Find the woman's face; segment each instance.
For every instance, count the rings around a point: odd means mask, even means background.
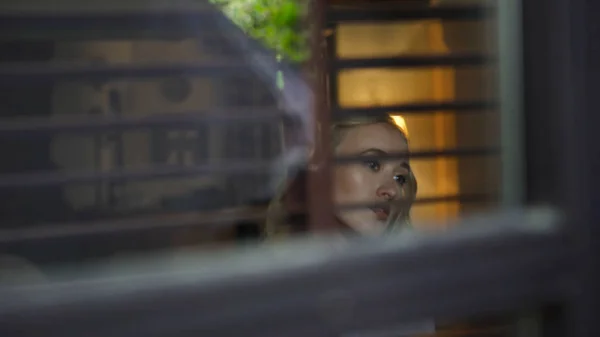
[[[334,199],[337,205],[344,205],[361,203],[370,204],[384,203],[401,197],[402,187],[407,179],[410,169],[407,159],[378,161],[366,158],[364,162],[337,165],[334,170]],[[385,123],[378,123],[374,124],[362,125],[344,130],[340,142],[334,151],[337,156],[374,156],[407,151],[409,147],[404,136],[395,126]],[[341,221],[359,233],[365,235],[374,235],[382,233],[385,229],[389,208],[383,207],[346,210],[339,211],[337,215]]]

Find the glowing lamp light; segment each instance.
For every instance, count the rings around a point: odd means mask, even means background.
[[[396,125],[403,131],[407,138],[409,137],[408,129],[406,123],[405,119],[401,116],[392,114],[390,115]]]

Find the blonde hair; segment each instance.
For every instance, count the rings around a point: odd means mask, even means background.
[[[289,214],[283,203],[283,199],[288,188],[287,181],[284,181],[280,186],[275,196],[269,204],[267,211],[266,220],[264,226],[263,234],[265,238],[269,238],[285,236],[290,233],[290,226],[286,223]],[[391,115],[380,115],[372,117],[357,117],[345,119],[332,124],[331,129],[331,140],[332,148],[335,149],[342,141],[347,131],[353,128],[361,126],[381,123],[385,123],[394,126],[397,130],[401,132],[408,142],[408,136],[406,130],[400,125],[396,121]],[[413,200],[416,193],[416,180],[411,171],[409,177],[408,190],[409,198]],[[408,209],[403,216],[407,222],[409,220]],[[410,203],[407,208],[410,208]]]

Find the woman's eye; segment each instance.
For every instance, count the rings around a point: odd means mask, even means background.
[[[403,185],[407,183],[407,179],[405,175],[395,175],[394,178],[398,184],[402,186]]]
[[[376,172],[380,170],[380,163],[377,161],[368,161],[364,163],[372,170]]]

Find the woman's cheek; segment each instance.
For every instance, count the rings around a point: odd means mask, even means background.
[[[350,202],[354,200],[355,195],[357,191],[356,185],[357,185],[356,177],[353,171],[349,165],[337,167],[335,171],[334,184],[335,197],[337,202]]]
[[[370,192],[374,190],[373,186],[374,182],[370,180],[370,176],[363,167],[355,165],[349,165],[336,169],[335,173],[334,185],[336,202],[341,203],[369,202],[373,197]]]
[[[351,183],[354,189],[353,193],[354,197],[353,199],[358,200],[367,200],[371,197],[370,195],[370,191],[373,190],[374,182],[370,179],[369,175],[365,174],[364,170],[358,169],[353,169],[351,177]]]

